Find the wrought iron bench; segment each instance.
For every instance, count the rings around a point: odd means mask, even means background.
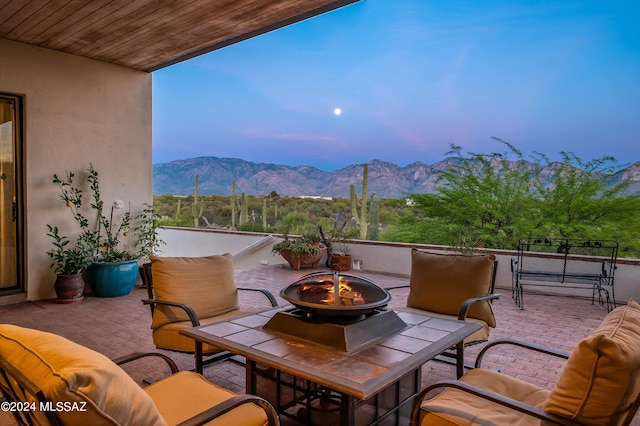
[[[614,277],[618,250],[618,242],[611,240],[600,240],[536,237],[530,237],[519,241],[517,257],[511,259],[512,285],[512,297],[519,308],[524,309],[523,296],[523,291],[525,284],[537,287],[559,287],[577,289],[590,289],[592,305],[597,297],[599,304],[609,311],[615,308]]]

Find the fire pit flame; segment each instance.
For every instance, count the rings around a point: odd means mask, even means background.
[[[354,317],[369,313],[385,306],[390,299],[390,295],[385,290],[366,278],[354,275],[342,274],[334,270],[332,273],[313,273],[305,276],[281,291],[281,296],[298,308],[312,315],[323,317]]]
[[[342,276],[337,279],[338,295],[336,299],[336,284],[328,281],[308,282],[302,284],[298,289],[299,300],[312,303],[318,303],[326,305],[359,305],[367,303],[363,297],[361,292],[353,290],[346,278]]]

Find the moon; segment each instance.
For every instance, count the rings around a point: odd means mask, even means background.
[[[335,108],[333,112],[334,114],[334,115],[338,116],[342,114],[342,112],[341,108]]]

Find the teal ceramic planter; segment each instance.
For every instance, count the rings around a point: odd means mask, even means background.
[[[100,297],[117,297],[129,294],[132,290],[139,275],[138,268],[138,259],[120,262],[94,262],[87,270],[87,279],[94,295]]]

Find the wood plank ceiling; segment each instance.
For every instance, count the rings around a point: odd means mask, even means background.
[[[359,0],[90,0],[0,0],[0,38],[28,44],[149,72],[177,63],[317,15]]]

